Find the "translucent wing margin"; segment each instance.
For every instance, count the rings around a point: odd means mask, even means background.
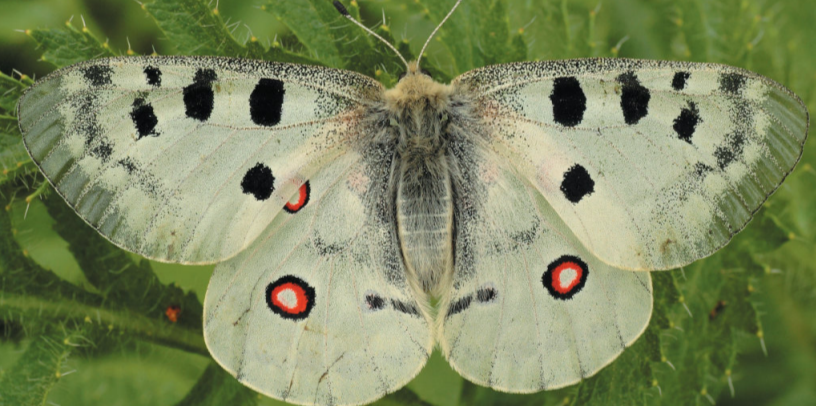
[[[479,112],[490,135],[490,145],[513,164],[536,187],[584,245],[601,260],[616,267],[637,270],[668,269],[684,265],[717,251],[745,226],[754,213],[794,167],[802,153],[809,121],[807,110],[799,98],[774,81],[742,69],[713,64],[615,59],[589,59],[498,65],[468,72],[453,81],[458,90],[472,93],[479,101]]]
[[[186,263],[207,263],[230,257],[252,242],[314,172],[349,148],[360,119],[360,110],[382,93],[380,84],[359,74],[324,68],[235,59],[200,57],[137,57],[94,60],[62,69],[35,83],[17,104],[20,127],[30,155],[63,198],[91,225],[119,246],[153,259]]]

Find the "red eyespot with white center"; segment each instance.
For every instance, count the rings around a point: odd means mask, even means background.
[[[299,211],[308,203],[310,195],[310,186],[307,180],[299,189],[298,195],[294,199],[296,200],[287,202],[284,207],[285,211],[291,214],[297,213]]]
[[[542,283],[549,293],[556,299],[565,300],[569,299],[582,290],[585,284],[589,274],[589,270],[587,264],[578,257],[565,255],[550,263],[547,270],[542,277]]]
[[[266,298],[267,304],[272,311],[284,318],[298,320],[306,318],[309,314],[314,305],[315,295],[315,290],[307,283],[301,279],[291,275],[287,275],[268,285],[266,289]]]

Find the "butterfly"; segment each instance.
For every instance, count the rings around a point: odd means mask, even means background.
[[[60,195],[87,222],[116,245],[154,260],[191,264],[217,263],[204,302],[204,336],[212,356],[242,383],[272,397],[299,404],[364,404],[403,387],[422,369],[436,345],[455,370],[470,381],[502,391],[526,393],[568,386],[601,370],[643,333],[652,313],[652,283],[648,271],[677,268],[716,252],[739,232],[800,159],[809,123],[807,110],[797,96],[774,81],[742,69],[713,64],[622,59],[589,59],[497,65],[470,71],[443,85],[433,80],[416,60],[392,89],[358,73],[320,67],[212,57],[131,57],[93,60],[62,69],[35,83],[18,102],[18,118],[27,151]],[[337,1],[337,10],[358,25]]]

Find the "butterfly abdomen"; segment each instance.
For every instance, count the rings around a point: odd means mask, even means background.
[[[451,182],[444,156],[437,161],[425,161],[409,165],[403,162],[396,200],[398,232],[403,256],[408,270],[419,284],[423,291],[428,292],[434,291],[452,268],[452,226],[453,216]]]
[[[445,116],[448,105],[449,87],[435,82],[425,75],[416,74],[405,78],[387,94],[388,106],[396,124],[398,168],[393,175],[392,181],[396,191],[396,209],[398,234],[404,262],[411,278],[423,292],[435,292],[442,290],[452,271],[453,207],[452,181],[447,154],[447,141],[444,135],[447,124]]]

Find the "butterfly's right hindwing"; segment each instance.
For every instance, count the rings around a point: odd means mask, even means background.
[[[38,81],[21,99],[18,108],[20,126],[28,152],[60,194],[90,224],[117,245],[156,260],[204,264],[233,256],[254,241],[304,183],[317,169],[348,149],[360,116],[360,108],[375,99],[382,89],[377,82],[353,73],[324,68],[233,59],[189,57],[106,58],[71,66]]]
[[[455,370],[470,381],[506,392],[527,393],[553,389],[572,384],[592,375],[611,362],[640,336],[648,324],[652,309],[652,286],[649,273],[621,270],[605,264],[586,249],[535,188],[508,164],[494,156],[490,151],[474,148],[462,162],[467,162],[457,187],[456,243],[452,290],[440,301],[436,333],[442,352]]]

